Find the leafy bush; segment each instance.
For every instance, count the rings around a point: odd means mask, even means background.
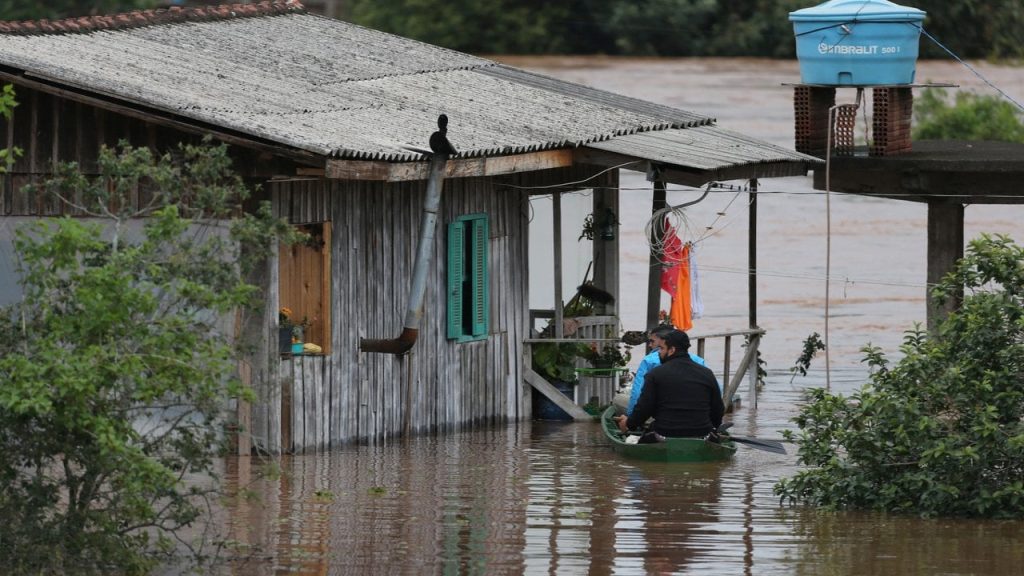
[[[550,382],[560,381],[565,382],[575,382],[577,379],[574,361],[589,350],[585,344],[579,343],[560,343],[546,342],[534,344],[532,348],[532,366],[533,370]]]
[[[208,542],[183,542],[180,531],[200,521],[215,494],[215,459],[220,453],[229,400],[253,396],[237,377],[238,362],[245,354],[225,317],[234,318],[256,303],[257,289],[245,281],[246,275],[269,254],[276,236],[288,228],[272,217],[266,203],[254,214],[240,215],[248,191],[231,170],[225,146],[182,146],[179,159],[155,157],[146,149],[101,150],[99,177],[84,177],[73,163],[44,187],[97,219],[41,218],[16,232],[23,300],[0,311],[0,519],[0,563],[7,574],[108,573],[148,573],[161,558],[187,546],[199,556]],[[138,207],[130,200],[139,188],[153,200]]]
[[[915,118],[914,139],[992,140],[1024,143],[1024,114],[1011,103],[996,96],[980,95],[968,92],[957,92],[954,105],[949,104],[946,91],[942,89],[925,89],[915,105]]]
[[[971,242],[966,256],[932,293],[941,300],[957,297],[964,290],[963,306],[944,321],[933,337],[918,329],[908,332],[900,350],[906,355],[892,367],[879,349],[867,346],[865,360],[873,369],[870,383],[848,398],[815,389],[795,420],[800,434],[785,433],[799,444],[799,463],[810,467],[776,484],[775,491],[783,500],[834,509],[865,509],[932,516],[996,517],[1024,518],[1024,279],[1024,250],[1005,236],[983,236]]]

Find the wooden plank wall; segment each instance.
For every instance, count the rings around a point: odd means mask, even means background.
[[[455,429],[464,426],[530,418],[532,397],[522,379],[523,343],[528,327],[528,195],[550,193],[552,184],[567,183],[562,191],[612,184],[611,172],[594,178],[602,168],[577,166],[490,178],[446,180],[420,338],[412,353],[402,358],[358,353],[358,338],[395,338],[404,318],[426,182],[386,183],[318,180],[271,182],[267,185],[279,214],[298,222],[332,221],[331,355],[322,358],[308,357],[282,362],[276,347],[279,272],[276,253],[269,261],[262,277],[253,279],[266,287],[267,300],[262,317],[245,325],[263,335],[248,367],[260,400],[252,408],[252,436],[257,447],[275,453],[288,448],[324,447],[340,443],[391,438],[406,429],[414,434]],[[197,143],[201,137],[19,86],[17,92],[18,106],[10,120],[0,117],[0,131],[7,147],[20,146],[24,153],[0,180],[0,216],[81,215],[67,204],[28,193],[23,185],[41,181],[52,172],[56,161],[77,161],[86,174],[96,174],[99,149],[126,139],[134,146],[148,146],[159,154],[176,148],[179,142]],[[444,336],[444,305],[446,224],[459,215],[481,212],[490,214],[490,335],[483,341],[451,343]],[[273,170],[280,159],[254,161],[257,153],[234,147],[241,174],[249,180],[260,174],[291,172]]]
[[[313,451],[350,442],[386,441],[408,430],[414,435],[530,417],[529,397],[521,381],[522,340],[527,336],[528,286],[527,269],[528,191],[501,186],[497,179],[453,179],[445,181],[419,339],[409,355],[360,354],[359,338],[395,338],[401,331],[410,286],[426,182],[390,184],[317,180],[267,183],[277,213],[294,222],[332,221],[332,354],[280,359],[280,379],[291,424],[285,451]],[[489,213],[490,334],[486,340],[456,343],[445,337],[446,235],[448,222],[463,214]],[[255,411],[254,418],[284,419],[278,407]],[[273,285],[268,308],[276,310],[277,286]],[[269,432],[270,422],[260,422],[255,427]]]
[[[148,146],[160,153],[176,148],[179,142],[197,143],[200,136],[158,126],[75,102],[19,85],[16,89],[17,106],[9,120],[0,115],[0,133],[3,137],[2,147],[10,148],[19,147],[22,151],[8,172],[0,177],[0,216],[34,216],[81,215],[74,208],[54,198],[47,198],[27,191],[24,186],[42,182],[52,173],[57,162],[77,162],[84,174],[98,173],[97,160],[101,146],[114,147],[123,139],[136,146]]]

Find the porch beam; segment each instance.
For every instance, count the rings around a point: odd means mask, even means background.
[[[482,177],[566,167],[573,165],[574,155],[572,149],[561,149],[502,156],[479,158],[449,159],[445,169],[445,178]],[[421,180],[426,180],[429,173],[429,161],[401,162],[333,159],[327,159],[324,172],[327,178],[345,180],[361,180],[395,182]]]
[[[696,187],[701,186],[711,181],[721,181],[756,178],[802,176],[815,167],[803,162],[793,161],[774,161],[737,165],[723,165],[716,168],[701,168],[657,162],[652,162],[642,158],[601,150],[582,147],[575,152],[576,162],[608,167],[619,167],[623,169],[657,174],[665,183]]]

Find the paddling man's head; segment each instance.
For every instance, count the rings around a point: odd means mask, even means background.
[[[662,342],[659,348],[659,356],[663,362],[669,357],[675,354],[687,352],[690,346],[689,338],[685,332],[673,329],[662,337]]]

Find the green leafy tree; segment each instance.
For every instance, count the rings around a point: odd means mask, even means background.
[[[915,7],[928,12],[923,26],[929,34],[959,56],[967,58],[1011,59],[1024,57],[1024,4],[1017,0],[906,0],[898,3]],[[926,37],[922,37],[921,54],[927,58],[949,58],[947,52]]]
[[[716,12],[716,16],[707,32],[708,39],[707,44],[708,55],[721,56],[749,56],[753,55],[780,58],[795,58],[795,39],[793,26],[789,19],[790,12],[814,5],[804,0],[719,0]]]
[[[491,2],[478,2],[470,0],[439,1],[435,0],[356,0],[350,7],[351,20],[362,25],[456,50],[473,53],[519,53],[526,54],[566,52],[572,40],[556,32],[569,14],[567,5],[536,0],[521,1],[501,0]]]
[[[822,351],[826,348],[818,333],[814,332],[805,339],[802,352],[796,361],[793,367],[789,369],[792,374],[790,382],[791,384],[797,375],[806,376],[812,360],[818,351]]]
[[[12,85],[6,84],[0,92],[0,115],[2,115],[9,121],[12,116],[13,110],[18,104],[15,97],[15,92]],[[16,147],[0,149],[0,173],[4,173],[14,165],[15,160],[22,152],[20,148]]]
[[[687,55],[692,56],[705,54],[710,37],[706,32],[711,26],[717,14],[717,0],[682,1],[678,0],[644,0],[636,2],[617,2],[614,6],[609,27],[617,32],[616,44],[622,53],[637,55]]]
[[[0,0],[0,20],[20,20],[55,19],[102,14],[112,14],[134,10],[155,8],[160,3],[156,0],[93,0],[87,1],[61,0],[42,2],[26,2],[18,0]]]
[[[996,96],[980,95],[969,92],[957,92],[954,104],[950,104],[945,89],[926,89],[915,104],[915,119],[914,138],[921,139],[994,140],[1024,143],[1024,112],[1006,100]]]
[[[1024,250],[1005,236],[983,236],[970,243],[967,255],[933,292],[940,302],[964,292],[963,306],[944,321],[933,337],[918,329],[908,332],[901,347],[904,357],[892,366],[878,348],[865,347],[866,359],[873,371],[870,383],[848,398],[815,389],[795,420],[800,432],[785,434],[799,444],[799,462],[809,467],[774,486],[783,501],[798,502],[831,509],[865,509],[932,516],[1024,518],[1024,269]]]
[[[36,221],[18,230],[15,241],[24,299],[0,312],[0,519],[0,563],[6,573],[146,573],[167,555],[189,553],[196,560],[210,552],[209,542],[184,541],[181,531],[201,521],[216,490],[215,460],[225,439],[222,432],[231,399],[251,399],[252,393],[235,377],[245,346],[234,339],[230,320],[257,304],[258,289],[245,281],[247,272],[269,254],[275,238],[290,234],[265,203],[254,213],[240,210],[250,192],[230,169],[226,146],[182,146],[176,156],[155,157],[148,149],[102,149],[99,159],[100,177],[84,177],[74,164],[61,166],[57,176],[36,192],[55,193],[94,219],[55,218]]]

